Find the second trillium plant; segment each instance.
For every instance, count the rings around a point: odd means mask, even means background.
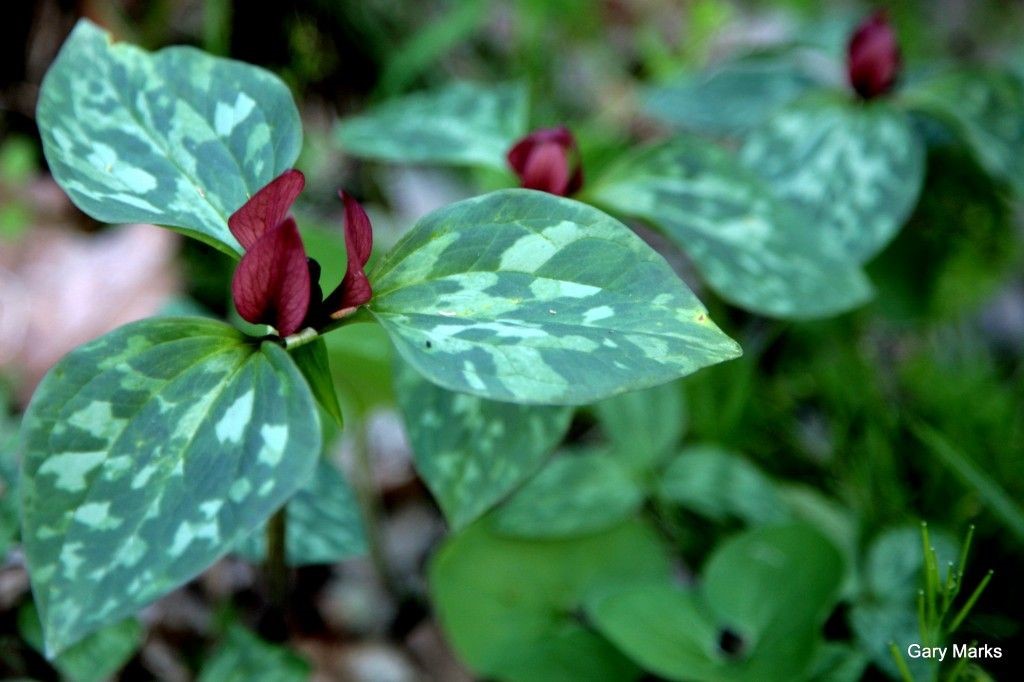
[[[547,405],[575,405],[662,383],[739,355],[739,347],[712,323],[704,307],[658,254],[618,221],[595,208],[554,194],[572,194],[582,183],[574,145],[564,131],[547,131],[517,145],[508,158],[527,188],[500,191],[450,205],[425,217],[366,274],[372,243],[370,222],[357,202],[342,193],[347,270],[340,284],[323,287],[318,263],[308,259],[289,207],[304,187],[303,175],[292,168],[302,142],[298,112],[284,84],[267,71],[184,47],[151,53],[113,41],[96,26],[82,21],[71,35],[43,83],[37,115],[52,175],[82,210],[101,222],[151,222],[181,231],[240,259],[231,287],[240,316],[273,330],[260,338],[249,337],[223,322],[198,318],[155,318],[127,325],[72,352],[46,375],[25,415],[22,491],[23,541],[48,653],[54,656],[100,627],[118,621],[192,578],[260,530],[270,516],[309,483],[323,455],[318,403],[332,415],[330,380],[320,335],[356,321],[380,324],[409,368],[436,386],[494,401]]]

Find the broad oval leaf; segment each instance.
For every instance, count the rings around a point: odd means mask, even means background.
[[[494,515],[494,527],[499,533],[516,537],[537,538],[553,538],[583,535],[612,527],[635,513],[645,499],[644,491],[626,468],[610,455],[598,452],[574,453],[567,450],[548,463],[506,502],[497,509]]]
[[[362,518],[355,492],[335,465],[325,458],[321,457],[312,476],[286,504],[286,563],[292,566],[333,563],[366,553],[367,545]],[[264,525],[241,542],[237,549],[238,553],[254,562],[262,562],[266,556],[266,526]]]
[[[335,138],[342,149],[350,155],[398,163],[482,166],[503,169],[507,166],[505,156],[512,144],[526,131],[528,98],[525,87],[518,84],[487,86],[465,82],[457,82],[436,90],[416,93],[388,101],[363,114],[344,119],[336,127]]]
[[[158,318],[130,324],[75,350],[52,369],[36,391],[23,422],[24,451],[22,485],[24,545],[49,652],[53,655],[101,626],[121,618],[197,575],[262,523],[307,481],[320,454],[321,432],[315,404],[305,380],[284,349],[268,341],[256,347],[225,323],[195,318]]]
[[[982,167],[992,176],[1011,185],[1018,194],[1024,192],[1024,81],[1014,73],[973,69],[942,74],[917,84],[906,93],[907,104],[912,108],[925,113],[951,126],[953,130],[969,147]]]
[[[452,527],[456,529],[466,526],[506,496],[536,470],[561,441],[569,426],[572,410],[566,407],[533,406],[486,400],[476,396],[448,391],[428,381],[400,360],[396,365],[396,396],[404,417],[417,471],[433,494]]]
[[[522,682],[618,682],[637,678],[637,669],[608,641],[581,623],[577,615],[582,605],[597,595],[623,584],[667,581],[670,569],[664,546],[650,527],[631,521],[599,534],[576,539],[531,541],[500,538],[488,530],[486,518],[449,538],[433,558],[428,576],[437,614],[448,640],[466,663],[482,678]]]
[[[713,445],[697,445],[684,448],[668,465],[657,481],[657,494],[664,500],[681,505],[718,522],[734,516],[747,524],[761,524],[782,521],[790,516],[774,482],[758,468],[740,456]]]
[[[644,93],[643,103],[646,113],[682,129],[717,135],[728,135],[740,133],[758,124],[817,84],[810,67],[799,51],[779,54],[749,55],[724,64],[705,72],[685,75],[665,84],[649,88]]]
[[[864,303],[870,296],[871,288],[863,272],[806,216],[772,193],[765,183],[723,149],[694,137],[680,136],[638,151],[622,160],[590,186],[587,197],[610,211],[643,219],[662,231],[688,254],[709,285],[726,300],[751,311],[774,317],[793,319],[817,318],[841,313]]]
[[[603,431],[614,447],[614,458],[624,462],[636,472],[645,472],[671,454],[671,450],[678,442],[686,428],[687,416],[683,390],[680,382],[674,382],[644,390],[624,393],[596,404],[594,410]]]
[[[758,528],[731,539],[716,550],[703,569],[701,585],[695,590],[684,590],[671,584],[625,585],[587,602],[587,613],[596,628],[642,666],[668,679],[707,682],[784,682],[805,678],[820,647],[822,625],[837,597],[843,566],[839,553],[819,533],[802,524]],[[718,644],[725,628],[740,640],[739,652],[727,653]]]
[[[43,81],[36,114],[50,171],[78,207],[97,220],[114,223],[146,222],[168,226],[210,244],[231,255],[241,254],[241,247],[228,229],[227,220],[250,196],[294,163],[301,145],[301,122],[289,90],[276,76],[262,69],[232,60],[216,58],[190,47],[171,47],[152,54],[127,44],[113,44],[110,35],[84,19],[75,27]]]
[[[810,228],[822,232],[825,238],[838,244],[849,257],[860,263],[868,261],[888,244],[902,227],[916,204],[924,178],[924,146],[906,114],[884,101],[868,103],[829,98],[812,98],[783,109],[747,137],[740,154],[743,163],[766,180],[775,193],[798,206],[811,221]]]
[[[712,324],[704,307],[658,254],[618,221],[588,205],[536,191],[518,189],[495,192],[447,206],[425,217],[379,264],[371,277],[376,295],[369,308],[389,334],[402,357],[429,380],[451,390],[509,402],[548,404],[583,404],[621,392],[656,385],[739,355],[739,346]]]

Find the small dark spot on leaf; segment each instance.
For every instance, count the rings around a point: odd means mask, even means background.
[[[432,349],[432,342],[428,340],[425,343],[426,348],[430,349],[431,347]]]
[[[728,627],[720,629],[718,641],[719,648],[728,658],[738,658],[743,652],[745,648],[745,643],[741,636]]]

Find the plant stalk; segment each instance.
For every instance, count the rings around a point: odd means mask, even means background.
[[[273,515],[268,522],[266,530],[266,558],[265,571],[269,600],[269,605],[274,618],[283,625],[285,617],[289,587],[289,575],[286,557],[287,521],[286,505],[282,505]]]

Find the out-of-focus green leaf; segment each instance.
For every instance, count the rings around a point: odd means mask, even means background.
[[[315,402],[304,379],[288,354],[274,342],[256,344],[222,322],[198,318],[154,318],[126,325],[73,351],[52,369],[37,389],[23,420],[22,506],[23,540],[35,597],[50,653],[55,655],[99,627],[117,621],[197,575],[254,530],[309,479],[321,450],[321,429]]]
[[[856,647],[845,644],[829,642],[820,649],[814,664],[808,682],[858,682],[863,679],[865,669],[870,661],[868,656]]]
[[[655,251],[618,221],[585,204],[533,190],[511,189],[451,204],[423,218],[371,272],[375,295],[368,309],[387,331],[401,356],[427,379],[450,390],[516,403],[573,405],[595,401],[625,391],[654,386],[739,355],[739,346],[716,327],[702,304]]]
[[[311,668],[308,662],[297,654],[283,647],[269,644],[241,626],[235,625],[228,630],[225,638],[209,660],[204,662],[198,682],[307,682],[310,678]]]
[[[686,448],[673,459],[657,480],[657,494],[664,499],[681,505],[704,516],[721,521],[728,517],[738,518],[749,524],[771,523],[786,519],[789,515],[773,481],[742,457],[713,445],[699,445]]]
[[[1024,82],[1014,73],[1007,71],[970,69],[945,73],[922,81],[904,94],[910,107],[938,119],[948,126],[970,147],[978,161],[992,176],[1010,185],[1018,193],[1024,192]]]
[[[528,99],[526,89],[517,83],[489,86],[464,82],[457,82],[436,90],[416,93],[384,102],[361,114],[344,119],[336,127],[335,138],[341,149],[350,155],[397,163],[482,166],[503,169],[507,166],[505,155],[515,141],[526,132]]]
[[[817,83],[797,53],[750,55],[725,63],[705,72],[687,74],[669,83],[648,88],[643,97],[645,110],[653,116],[681,129],[716,135],[731,135],[740,133],[761,123],[779,109],[800,96]]]
[[[602,429],[614,446],[614,457],[636,471],[645,471],[667,457],[685,432],[687,418],[686,407],[682,388],[679,383],[672,382],[648,389],[621,394],[596,404],[594,408]]]
[[[902,227],[916,204],[924,178],[924,147],[907,114],[884,102],[864,104],[833,97],[804,100],[784,109],[749,134],[741,150],[740,159],[750,169],[762,176],[777,195],[795,204],[809,221],[805,228],[822,232],[830,242],[837,243],[850,258],[859,263],[867,261],[888,244]]]
[[[821,646],[821,627],[834,603],[843,573],[842,558],[826,539],[806,525],[796,524],[758,528],[740,535],[718,548],[702,571],[703,579],[696,592],[671,585],[625,585],[589,602],[586,610],[596,628],[646,669],[672,680],[786,682],[806,676]],[[722,641],[737,639],[729,651],[723,650]]]
[[[362,518],[355,494],[336,466],[325,458],[321,458],[311,478],[286,504],[286,560],[289,565],[329,564],[366,553],[367,545]],[[238,552],[253,562],[260,562],[265,558],[266,530],[265,525],[239,543]]]
[[[595,452],[580,454],[565,451],[551,461],[494,513],[494,529],[498,532],[518,537],[537,538],[573,537],[605,529],[615,525],[636,512],[644,500],[644,491],[626,468],[611,455]]]
[[[400,360],[396,372],[396,393],[414,454],[416,468],[435,497],[450,524],[456,529],[464,527],[489,509],[535,472],[564,436],[572,415],[572,408],[522,405],[492,401],[466,394],[452,392],[432,384]]]
[[[346,410],[353,409],[363,415],[375,407],[395,404],[392,375],[393,360],[392,346],[387,334],[380,325],[373,323],[360,323],[344,326],[324,336],[335,386],[338,396]]]
[[[9,546],[18,537],[20,522],[20,511],[18,487],[19,475],[18,459],[16,450],[18,442],[18,426],[8,415],[7,395],[4,385],[0,382],[0,561],[2,561]]]
[[[99,682],[109,679],[128,661],[141,645],[144,631],[138,621],[132,618],[102,628],[67,649],[51,661],[52,665],[66,678],[72,682]],[[18,630],[24,640],[41,653],[45,653],[43,633],[38,613],[33,603],[27,603],[18,612]]]
[[[774,317],[799,319],[829,316],[852,309],[869,299],[872,290],[861,269],[846,256],[835,238],[787,202],[776,196],[762,179],[744,167],[726,151],[698,138],[680,136],[631,153],[584,190],[587,198],[613,212],[643,219],[662,231],[689,255],[708,284],[725,299],[751,311]]]
[[[465,662],[480,676],[515,682],[619,682],[636,678],[638,670],[606,640],[581,624],[575,615],[584,602],[616,586],[668,581],[669,567],[664,548],[654,532],[638,522],[629,522],[605,532],[576,539],[533,541],[497,537],[487,529],[487,517],[447,540],[430,566],[430,585],[439,617],[448,639]]]
[[[268,71],[240,62],[216,58],[190,47],[172,47],[151,54],[125,43],[113,43],[111,36],[87,20],[79,21],[43,81],[36,115],[50,172],[79,208],[97,220],[113,223],[151,223],[168,226],[205,242],[237,258],[242,249],[227,227],[227,218],[255,192],[294,163],[301,146],[302,130],[297,109],[286,85]]]

